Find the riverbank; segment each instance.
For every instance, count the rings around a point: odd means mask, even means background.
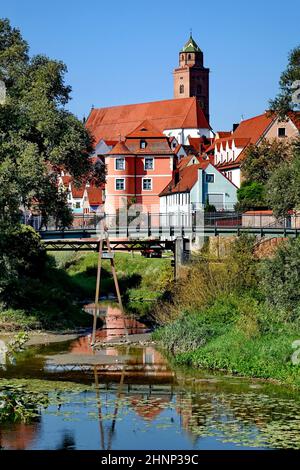
[[[191,314],[187,313],[184,317],[156,331],[153,336],[155,340],[159,342],[172,358],[176,365],[185,365],[203,369],[224,371],[242,376],[272,380],[289,385],[300,388],[300,366],[293,363],[292,358],[296,351],[293,347],[296,341],[300,339],[300,330],[290,325],[283,326],[268,332],[259,332],[256,324],[250,324],[252,320],[247,321],[234,299],[229,299],[217,303],[205,311]],[[224,321],[217,313],[217,309],[227,316],[232,318]]]
[[[201,259],[195,260],[193,265],[185,272],[185,278],[173,289],[171,302],[163,302],[157,310],[156,315],[161,327],[157,329],[153,336],[168,353],[176,364],[206,369],[227,371],[232,374],[278,381],[300,389],[300,345],[295,342],[300,340],[300,291],[299,287],[300,277],[299,265],[300,261],[300,242],[288,242],[277,250],[273,257],[267,260],[257,259],[253,253],[253,242],[249,239],[235,242],[232,250],[226,258],[220,262],[210,261],[205,256]]]
[[[10,308],[0,308],[0,332],[11,332],[21,330],[54,330],[66,331],[90,326],[90,318],[83,310],[84,303],[88,303],[94,298],[98,255],[94,253],[64,253],[58,252],[48,257],[47,267],[43,273],[42,279],[32,279],[30,283],[22,287],[22,296],[16,300]],[[137,318],[149,321],[149,314],[153,304],[164,292],[167,285],[172,278],[172,271],[170,258],[154,259],[146,259],[138,253],[116,253],[115,258],[116,269],[125,309],[130,313],[135,314]],[[103,260],[101,283],[101,299],[111,298],[116,294],[108,260]]]

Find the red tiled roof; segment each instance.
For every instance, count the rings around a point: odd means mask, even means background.
[[[174,184],[174,179],[171,181],[169,183],[159,195],[159,196],[163,196],[168,194],[182,192],[186,192],[190,191],[197,181],[198,177],[198,169],[200,168],[204,170],[206,169],[210,162],[206,161],[198,164],[190,165],[191,166],[186,166],[179,171],[179,182],[176,184]]]
[[[288,115],[291,120],[300,132],[300,111],[291,111]]]
[[[112,146],[117,145],[115,144],[119,141],[117,140],[109,140],[103,139],[107,146]]]
[[[90,131],[98,144],[101,138],[105,140],[118,140],[120,135],[125,136],[134,130],[140,123],[146,119],[149,121],[161,132],[168,129],[193,128],[200,128],[209,129],[210,127],[200,106],[196,98],[192,97],[136,104],[117,106],[106,108],[93,109],[90,114],[86,122],[86,126]]]
[[[84,194],[85,188],[85,186],[82,186],[78,188],[73,184],[71,186],[71,190],[73,198],[82,198]]]
[[[235,168],[240,167],[241,162],[244,158],[246,154],[247,147],[245,147],[238,156],[235,160],[228,162],[218,163],[217,166],[220,170],[231,169]]]
[[[269,114],[264,112],[264,114],[242,121],[233,133],[232,136],[234,138],[250,138],[250,142],[255,145],[261,137],[274,120],[274,116],[267,115]]]
[[[63,176],[61,178],[64,185],[65,186],[67,187],[72,180],[72,177],[67,175]]]
[[[273,211],[271,210],[251,210],[253,211],[249,210],[251,211],[247,211],[242,214],[251,215],[273,215]]]
[[[212,151],[216,147],[219,152],[221,145],[222,145],[224,151],[228,142],[228,148],[232,149],[233,141],[235,145],[235,146],[239,148],[243,148],[249,144],[251,140],[249,137],[236,137],[233,135],[229,138],[216,139],[213,143],[213,144],[206,148],[206,152],[208,152]]]
[[[137,126],[133,131],[126,135],[126,139],[131,138],[163,138],[168,139],[168,137],[155,127],[150,121],[146,119]]]
[[[200,146],[204,144],[203,139],[203,138],[195,138],[188,136],[189,144],[193,147],[195,151],[199,153],[200,151]]]
[[[190,161],[192,156],[191,155],[187,155],[189,156],[182,157],[179,161],[177,165],[177,168],[181,170],[183,168],[187,166]]]
[[[231,137],[232,134],[231,131],[217,131],[216,133],[220,139],[222,138],[226,138]]]
[[[236,147],[240,148],[243,147],[247,146],[250,142],[252,140],[248,137],[242,138],[234,137],[233,139]]]
[[[102,197],[103,193],[103,187],[99,187],[92,186],[88,187],[87,188],[87,192],[90,206],[103,204],[103,202],[104,202]]]
[[[128,148],[124,142],[120,141],[113,147],[114,148],[107,153],[110,155],[132,155],[132,153]]]

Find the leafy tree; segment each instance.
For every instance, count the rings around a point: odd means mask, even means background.
[[[265,186],[261,182],[251,181],[243,181],[240,188],[237,191],[238,202],[235,207],[236,211],[243,212],[248,210],[261,209],[266,208],[267,204],[265,198]]]
[[[92,150],[92,139],[82,122],[64,108],[70,99],[71,88],[64,81],[67,68],[63,63],[41,55],[29,58],[28,46],[17,29],[11,27],[9,20],[0,20],[0,78],[6,85],[6,100],[0,107],[0,180],[1,184],[0,201],[0,224],[15,223],[19,216],[20,210],[29,209],[34,201],[38,203],[45,220],[52,214],[62,226],[70,224],[70,216],[65,195],[57,190],[59,173],[63,169],[71,174],[78,184],[89,178],[100,184],[104,178],[103,167],[94,169],[88,156]]]
[[[299,317],[300,289],[300,239],[295,239],[283,244],[277,249],[274,257],[263,262],[260,271],[260,285],[269,303],[278,310],[282,309],[289,312],[293,315],[297,312]]]
[[[0,19],[0,81],[5,84],[6,98],[0,102],[0,303],[6,307],[14,304],[15,299],[22,296],[46,271],[47,259],[38,236],[32,228],[20,225],[21,213],[26,210],[36,208],[42,215],[45,225],[50,216],[54,217],[57,225],[63,227],[68,226],[72,219],[72,213],[67,204],[66,193],[58,188],[58,177],[62,169],[69,173],[78,185],[90,180],[99,185],[104,179],[103,166],[93,166],[89,157],[93,147],[93,140],[81,121],[67,111],[66,106],[70,99],[71,88],[65,82],[66,64],[41,55],[30,57],[28,45],[18,29],[12,27],[8,19]]]
[[[19,288],[19,282],[21,278],[23,282],[31,278],[38,278],[45,268],[47,261],[46,254],[41,244],[40,237],[31,227],[22,225],[17,227],[9,231],[0,231],[0,297],[1,301],[8,305],[16,294]]]
[[[300,210],[300,141],[298,138],[291,147],[293,151],[294,156],[291,162],[286,162],[279,166],[273,173],[266,185],[266,200],[268,204],[272,209],[276,217],[287,216],[289,211],[294,210]]]
[[[242,165],[242,169],[244,177],[248,181],[264,184],[266,183],[275,169],[284,162],[292,160],[291,150],[288,142],[275,140],[269,141],[264,139],[259,145],[250,145],[246,152],[246,157]]]
[[[281,75],[279,83],[280,89],[279,93],[275,99],[270,101],[270,110],[275,113],[279,114],[281,119],[285,119],[286,115],[289,111],[294,110],[300,109],[300,46],[298,46],[289,53],[288,64],[286,69]],[[298,81],[298,84],[295,83]]]

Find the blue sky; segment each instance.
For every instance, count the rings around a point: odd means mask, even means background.
[[[192,0],[152,0],[148,2],[140,0],[83,0],[1,0],[1,17],[8,17],[14,26],[19,27],[30,45],[32,54],[41,53],[64,61],[68,67],[67,81],[72,87],[72,100],[69,104],[69,109],[81,118],[87,116],[92,105],[99,107],[159,100],[172,98],[173,90],[172,70],[178,64],[178,52],[186,41],[191,27],[194,38],[204,52],[205,65],[211,68],[210,83],[210,104],[211,124],[215,130],[226,130],[231,128],[233,122],[261,113],[267,108],[268,102],[277,92],[279,75],[286,66],[288,52],[300,42],[299,28],[300,20],[300,0],[238,0],[216,0],[212,1]]]

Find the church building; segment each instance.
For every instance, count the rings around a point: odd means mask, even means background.
[[[213,133],[209,124],[209,70],[203,66],[203,54],[191,35],[188,41],[179,53],[179,68],[174,69],[174,99],[143,103],[92,109],[86,122],[86,126],[91,132],[95,139],[96,147],[101,140],[108,141],[118,141],[126,136],[145,120],[149,122],[159,131],[170,137],[176,137],[178,144],[189,145],[189,138],[212,137]]]

